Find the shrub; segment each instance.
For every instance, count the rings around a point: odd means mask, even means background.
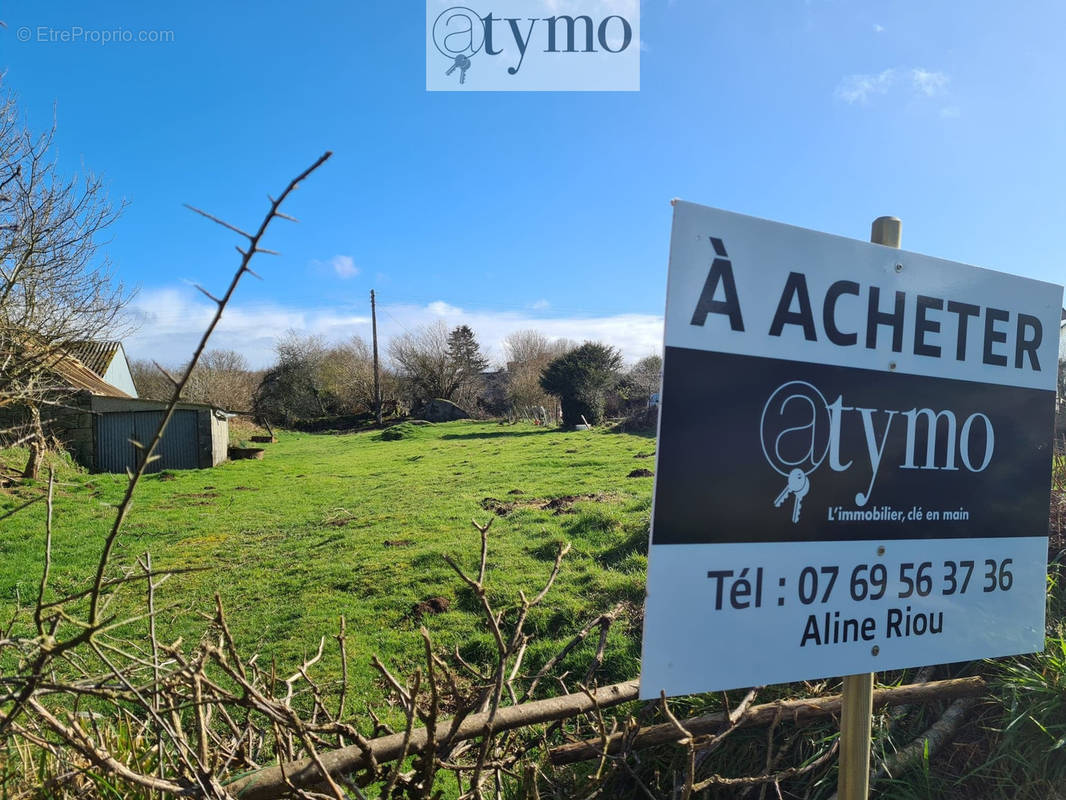
[[[617,380],[617,374],[622,364],[621,354],[614,347],[594,342],[587,342],[581,346],[552,361],[541,375],[540,384],[544,391],[560,398],[564,425],[571,427],[582,423],[582,416],[591,424],[597,424],[602,421],[606,393]]]

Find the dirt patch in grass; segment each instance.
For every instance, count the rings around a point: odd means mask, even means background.
[[[594,499],[594,496],[589,496],[583,497],[571,495],[552,499],[549,502],[542,506],[543,510],[549,510],[558,515],[569,513],[573,513],[573,504],[580,499]]]
[[[617,499],[616,496],[604,493],[569,495],[552,498],[543,498],[524,500],[503,501],[492,497],[483,498],[480,504],[484,510],[493,512],[498,516],[505,517],[517,510],[523,508],[533,508],[551,512],[555,515],[574,513],[573,506],[578,501],[611,502]]]
[[[484,497],[480,503],[481,508],[494,513],[499,516],[506,516],[514,510],[516,503],[510,502],[505,502],[493,497]]]
[[[334,510],[327,514],[323,521],[327,525],[333,527],[343,527],[357,520],[358,516],[352,512],[346,509],[341,508]]]
[[[632,478],[653,477],[654,473],[648,469],[637,469],[630,472],[627,477]]]
[[[438,596],[429,598],[414,605],[411,612],[412,617],[419,619],[426,615],[436,615],[446,612],[450,608],[451,602],[448,598]]]

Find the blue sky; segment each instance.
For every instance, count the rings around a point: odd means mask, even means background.
[[[672,197],[863,239],[874,216],[893,214],[903,218],[906,249],[1062,283],[1066,114],[1061,30],[1066,29],[1066,4],[1054,1],[1019,4],[770,0],[646,0],[641,4],[642,90],[636,93],[426,93],[425,88],[425,3],[418,1],[148,3],[11,0],[0,6],[0,68],[33,129],[57,122],[57,153],[62,171],[93,170],[105,176],[113,198],[129,202],[108,247],[119,278],[140,288],[141,329],[128,340],[130,355],[177,363],[189,353],[209,310],[190,284],[221,289],[235,266],[234,237],[181,208],[187,201],[247,227],[262,217],[267,196],[328,148],[334,159],[301,189],[288,210],[303,222],[274,229],[267,244],[284,254],[257,264],[265,280],[244,283],[215,344],[243,351],[256,366],[269,362],[272,339],[290,327],[336,339],[369,334],[368,291],[377,289],[385,338],[438,318],[471,324],[497,359],[506,332],[534,326],[553,336],[603,339],[637,359],[660,346]],[[170,42],[105,44],[37,41],[37,29],[172,30]],[[36,33],[28,43],[15,35],[24,25]]]

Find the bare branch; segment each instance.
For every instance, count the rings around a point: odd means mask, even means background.
[[[218,224],[251,240],[255,240],[252,235],[233,225],[211,214],[189,204],[182,204],[186,208]]]
[[[180,400],[181,392],[219,322],[260,240],[275,217],[278,208],[301,181],[325,162],[332,154],[327,152],[291,182],[273,204],[254,235],[250,236],[236,228],[232,229],[248,237],[252,245],[243,256],[240,265],[220,303],[216,313],[205,331],[184,375],[177,383],[173,397],[163,415],[163,419],[147,450],[149,457],[154,453]],[[130,478],[124,498],[119,506],[115,521],[105,542],[98,564],[88,617],[90,625],[96,625],[104,574],[115,542],[128,514],[136,488],[148,465],[147,458]],[[204,212],[198,212],[211,219],[215,219]],[[233,227],[218,220],[214,220],[227,227]]]

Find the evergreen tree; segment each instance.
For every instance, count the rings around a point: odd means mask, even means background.
[[[489,362],[480,351],[480,347],[471,328],[465,324],[455,328],[449,333],[447,349],[448,358],[456,371],[464,381],[475,379],[487,368]]]
[[[595,342],[588,342],[555,360],[542,373],[540,383],[545,392],[560,397],[564,425],[573,426],[581,423],[583,415],[591,425],[602,421],[606,393],[616,381],[622,362],[621,354],[613,347]]]
[[[488,360],[482,353],[473,331],[468,325],[462,325],[455,328],[449,333],[447,343],[447,359],[456,384],[455,396],[460,406],[473,411],[482,383],[482,374],[488,366]]]

